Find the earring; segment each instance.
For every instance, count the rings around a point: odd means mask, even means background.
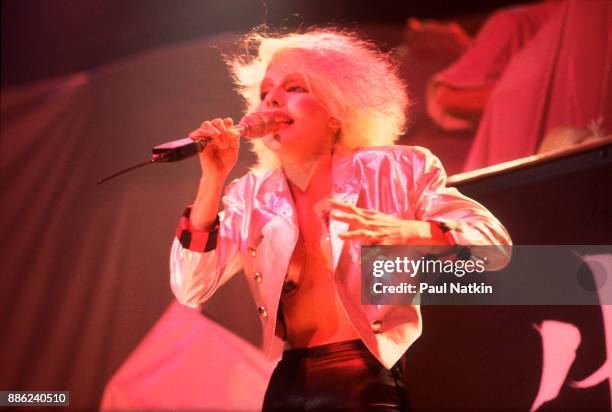
[[[340,121],[336,118],[335,117],[331,117],[328,122],[328,127],[334,132],[333,143],[334,144],[336,144],[340,142],[341,136],[341,131],[342,125]]]
[[[333,143],[336,144],[340,143],[341,139],[341,128],[339,128],[335,130],[334,139]]]
[[[328,122],[328,127],[333,130],[339,130],[341,127],[342,126],[340,121],[336,118],[335,117],[331,117]]]

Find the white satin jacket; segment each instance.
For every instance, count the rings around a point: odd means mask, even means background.
[[[221,213],[215,249],[207,252],[198,252],[184,247],[177,238],[173,243],[170,262],[172,291],[181,303],[195,307],[204,302],[233,275],[242,268],[257,306],[263,328],[263,349],[270,360],[280,357],[284,342],[275,335],[280,298],[288,266],[299,234],[296,212],[286,178],[281,168],[262,174],[250,172],[229,184],[223,198],[224,209]],[[419,147],[389,146],[365,148],[346,154],[333,153],[332,196],[336,200],[383,212],[399,218],[441,222],[451,229],[445,233],[453,243],[464,245],[511,245],[507,231],[493,215],[480,204],[460,194],[456,189],[445,187],[446,175],[439,160],[426,149]],[[360,243],[342,241],[337,235],[348,230],[348,224],[332,219],[329,223],[329,237],[336,290],[341,303],[354,328],[368,348],[386,368],[391,368],[414,341],[420,336],[422,325],[419,305],[361,305]],[[495,270],[504,267],[510,258],[503,248],[487,248],[487,269]]]

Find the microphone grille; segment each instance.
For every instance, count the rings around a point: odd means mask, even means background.
[[[246,115],[239,123],[245,127],[244,137],[255,138],[264,136],[272,132],[277,128],[278,124],[287,121],[287,116],[280,112],[257,112]]]

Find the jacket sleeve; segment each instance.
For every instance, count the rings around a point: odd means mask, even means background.
[[[240,188],[240,178],[228,185],[222,200],[224,210],[219,213],[217,226],[210,232],[197,231],[192,228],[189,221],[189,207],[185,212],[177,230],[177,235],[173,242],[170,257],[170,283],[172,291],[179,302],[190,307],[196,307],[210,298],[214,292],[240,270],[242,265],[239,253],[241,227],[244,220],[244,200]]]
[[[460,193],[457,189],[446,187],[446,173],[439,159],[426,149],[415,146],[412,156],[413,183],[411,200],[415,218],[424,221],[437,222],[442,227],[451,243],[468,247],[473,256],[486,257],[486,270],[499,270],[506,266],[510,260],[512,242],[506,229],[484,206],[472,199]]]

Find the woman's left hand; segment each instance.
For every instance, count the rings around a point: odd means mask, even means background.
[[[401,219],[377,211],[360,208],[347,203],[340,202],[330,199],[329,204],[331,208],[331,216],[335,219],[349,224],[349,231],[339,234],[340,239],[356,241],[366,244],[401,245],[407,244],[420,245],[447,245],[449,242],[439,227],[431,222]]]

